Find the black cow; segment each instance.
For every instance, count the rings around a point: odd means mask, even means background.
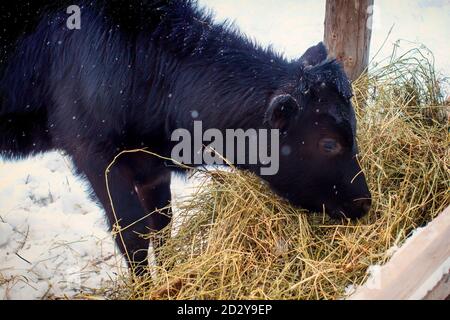
[[[370,194],[356,157],[358,151],[355,139],[356,122],[350,99],[352,95],[350,84],[338,63],[327,59],[327,52],[322,43],[312,47],[300,59],[289,61],[269,49],[261,48],[233,28],[222,24],[216,24],[191,0],[72,0],[36,1],[14,0],[0,3],[0,152],[3,157],[16,158],[56,149],[63,150],[72,157],[78,171],[90,181],[93,192],[104,208],[111,223],[115,222],[104,180],[105,169],[117,153],[124,150],[146,147],[155,153],[169,158],[173,144],[170,139],[172,130],[179,128],[192,129],[192,110],[205,128],[259,128],[280,129],[282,133],[281,144],[290,146],[290,153],[281,156],[279,173],[263,177],[276,192],[293,203],[312,210],[326,210],[331,216],[357,218],[367,213],[370,207]],[[170,200],[170,179],[174,166],[156,157],[135,153],[120,158],[109,174],[112,197],[121,226],[128,226],[155,209],[167,206]],[[171,210],[163,210],[134,224],[123,232],[124,241],[130,255],[130,266],[145,267],[148,243],[141,235],[164,228],[170,222]],[[71,4],[81,7],[81,30],[69,29],[66,22],[69,16],[66,10]],[[118,241],[119,248],[125,252],[122,242]]]

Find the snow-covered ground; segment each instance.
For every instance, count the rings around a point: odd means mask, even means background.
[[[96,287],[116,274],[121,261],[116,259],[114,243],[106,228],[106,224],[100,208],[87,197],[86,184],[72,174],[70,160],[54,152],[24,161],[1,163],[0,176],[0,299],[22,298],[39,299],[53,295],[72,294],[81,287]]]
[[[73,165],[70,158],[58,152],[52,152],[25,160],[14,162],[0,162],[0,299],[36,299],[79,294],[81,289],[87,293],[91,289],[99,288],[107,282],[128,272],[125,263],[120,256],[111,235],[108,231],[105,217],[102,210],[88,195],[89,186],[82,178],[73,175]],[[174,175],[172,186],[173,197],[178,200],[195,187],[192,183]]]
[[[54,152],[45,155],[15,162],[0,162],[0,299],[37,299],[79,293],[80,289],[98,288],[104,283],[126,271],[123,261],[119,258],[111,235],[107,232],[105,220],[102,211],[88,196],[86,183],[72,174],[72,164],[69,158]],[[260,0],[256,1],[226,0],[201,0],[200,3],[216,10],[218,19],[231,18],[245,32],[263,44],[273,44],[275,48],[286,53],[291,58],[299,56],[311,45],[321,41],[323,34],[324,0]],[[372,54],[380,48],[393,24],[394,28],[379,57],[387,56],[396,40],[402,38],[424,43],[436,54],[436,68],[449,76],[450,72],[449,54],[450,50],[450,2],[445,0],[394,1],[376,0]],[[171,187],[175,198],[187,194],[192,186],[176,179]]]
[[[38,156],[25,161],[1,163],[0,168],[0,298],[13,299],[21,298],[36,299],[65,294],[69,295],[79,292],[80,288],[95,288],[112,278],[119,272],[122,261],[117,257],[114,243],[111,236],[108,232],[102,210],[94,202],[89,200],[85,183],[73,175],[70,160],[55,151],[42,156]]]

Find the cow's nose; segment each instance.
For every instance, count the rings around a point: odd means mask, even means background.
[[[358,217],[362,217],[364,216],[370,211],[371,207],[371,202],[372,202],[370,198],[365,198],[361,199],[358,199],[354,201],[354,209],[357,213],[358,211]]]

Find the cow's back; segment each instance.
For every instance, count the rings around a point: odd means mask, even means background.
[[[152,36],[157,36],[161,20],[164,16],[158,9],[171,3],[181,7],[185,1],[72,1],[68,0],[52,1],[19,1],[2,3],[0,20],[2,27],[1,33],[0,98],[0,116],[3,123],[0,129],[3,134],[1,151],[6,154],[38,152],[52,148],[71,149],[82,141],[98,144],[115,152],[117,148],[141,147],[144,140],[152,140],[152,134],[163,131],[165,117],[163,108],[165,83],[158,73],[161,69],[161,56],[157,57],[157,51],[151,40]],[[66,11],[70,5],[79,5],[81,12],[81,30],[67,28],[66,22],[70,15]]]

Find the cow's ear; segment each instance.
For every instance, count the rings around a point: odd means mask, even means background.
[[[300,57],[299,62],[304,66],[314,66],[319,64],[327,59],[328,53],[328,51],[322,41],[315,46],[311,47]]]
[[[274,129],[279,129],[283,133],[287,131],[289,127],[291,121],[296,115],[300,110],[298,102],[289,94],[281,94],[283,95],[278,95],[273,98],[272,99],[266,112],[264,118],[264,122],[270,125]]]

